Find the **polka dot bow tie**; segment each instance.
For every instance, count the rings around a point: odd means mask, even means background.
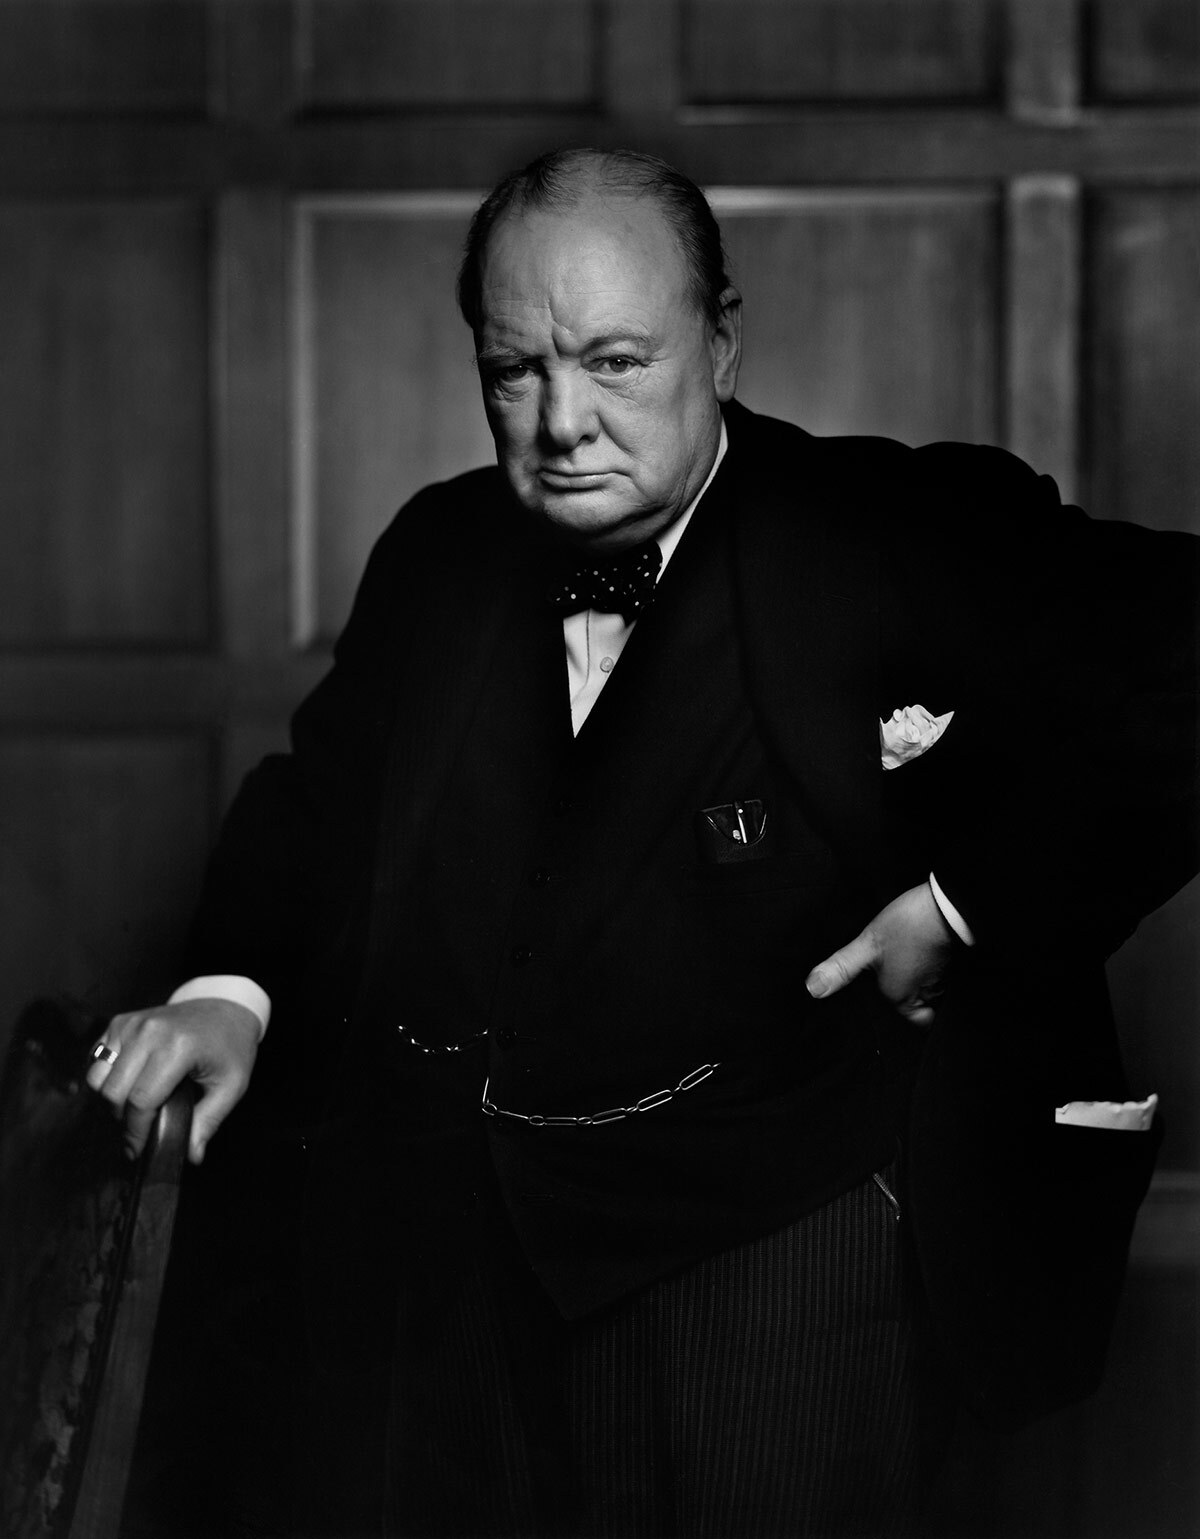
[[[546,600],[563,616],[588,609],[622,614],[629,623],[640,614],[652,598],[662,558],[658,543],[651,539],[608,560],[574,557],[559,563],[546,590]]]

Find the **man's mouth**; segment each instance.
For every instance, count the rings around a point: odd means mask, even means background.
[[[568,492],[579,492],[598,489],[604,485],[608,478],[608,472],[580,472],[562,471],[544,468],[538,472],[538,478],[546,489]]]

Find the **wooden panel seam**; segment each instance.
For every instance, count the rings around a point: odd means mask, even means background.
[[[630,140],[630,121],[550,112],[542,117],[453,115],[334,121],[260,130],[241,125],[128,122],[0,121],[0,197],[88,194],[206,194],[230,187],[293,188],[309,192],[490,185],[497,175],[555,143],[621,144]],[[836,183],[980,179],[1055,172],[1108,181],[1119,179],[1151,185],[1196,178],[1200,110],[1173,107],[1089,112],[1068,126],[1014,120],[989,111],[734,111],[686,108],[672,118],[640,118],[635,125],[638,145],[675,159],[699,180],[737,181],[752,164],[759,182]]]
[[[609,0],[603,36],[601,95],[609,114],[616,120],[632,124],[645,120],[669,120],[679,107],[681,94],[680,0],[661,0],[648,6],[643,0]]]
[[[1009,187],[1006,211],[1005,399],[1007,411],[1006,436],[1008,448],[1039,470],[1054,476],[1065,501],[1075,498],[1078,478],[1080,255],[1080,187],[1075,178],[1048,175],[1017,178]]]
[[[1014,118],[1033,123],[1070,124],[1078,121],[1081,92],[1081,19],[1078,0],[1008,0],[1007,28],[1006,91],[1008,110]]]
[[[287,452],[289,368],[285,294],[285,202],[279,191],[230,188],[218,202],[216,216],[218,236],[214,263],[215,319],[212,342],[217,496],[213,511],[224,653],[235,656],[278,656],[287,650],[287,595],[285,535],[289,489]]]
[[[321,495],[318,433],[322,414],[330,404],[316,399],[322,359],[317,356],[319,294],[314,241],[322,219],[327,216],[339,222],[355,220],[410,221],[452,219],[463,233],[484,191],[480,190],[450,189],[433,192],[316,196],[297,199],[292,212],[293,235],[290,326],[293,343],[292,499],[289,520],[291,618],[289,643],[299,651],[308,651],[330,639],[323,587],[330,575],[321,569],[322,523],[328,511],[318,505]],[[397,371],[410,365],[399,354],[394,361]],[[470,461],[453,467],[454,472],[468,468]],[[452,281],[452,268],[444,276],[448,286]]]
[[[316,442],[317,405],[315,397],[314,284],[313,243],[315,204],[302,198],[293,205],[287,288],[292,361],[291,440],[291,495],[288,521],[289,581],[289,642],[300,651],[312,643],[317,634],[319,605],[316,564],[317,523],[316,494]]]

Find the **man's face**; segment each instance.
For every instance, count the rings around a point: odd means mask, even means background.
[[[732,289],[717,326],[706,320],[687,297],[685,263],[674,236],[652,199],[590,195],[576,208],[560,211],[536,210],[501,218],[489,236],[482,265],[483,322],[476,340],[484,403],[501,468],[521,505],[573,543],[599,550],[617,550],[651,536],[671,523],[699,491],[715,457],[719,436],[719,405],[734,393],[740,343],[740,300]]]

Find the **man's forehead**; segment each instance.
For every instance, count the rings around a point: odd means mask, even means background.
[[[491,334],[551,323],[584,340],[611,333],[658,332],[677,321],[686,306],[687,275],[675,236],[651,200],[625,198],[618,200],[591,200],[566,209],[531,210],[505,216],[495,227],[488,242],[481,273],[485,331]]]
[[[499,325],[516,325],[544,318],[565,322],[567,312],[587,315],[589,324],[619,328],[626,326],[650,327],[657,310],[653,297],[644,286],[600,279],[589,281],[588,275],[584,274],[562,294],[533,284],[508,286],[502,283],[485,286],[486,316]]]
[[[483,256],[485,282],[498,276],[497,268],[514,269],[533,277],[544,271],[576,270],[593,287],[607,282],[613,287],[637,287],[635,269],[649,264],[662,280],[684,277],[684,258],[673,230],[655,202],[648,197],[590,195],[566,207],[530,208],[507,212],[498,219],[487,240]]]

